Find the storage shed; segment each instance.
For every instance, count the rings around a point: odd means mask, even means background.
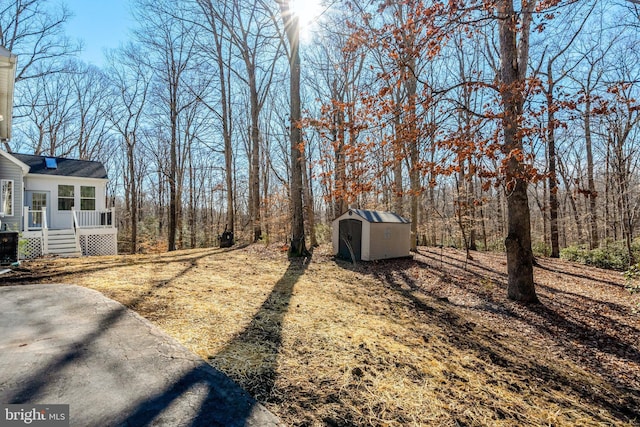
[[[332,233],[333,253],[341,258],[352,259],[351,252],[356,261],[370,261],[410,256],[411,238],[410,221],[392,212],[351,209],[332,222]]]

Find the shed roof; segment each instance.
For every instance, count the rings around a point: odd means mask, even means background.
[[[106,170],[103,164],[97,161],[80,160],[46,156],[41,156],[25,154],[11,153],[12,156],[30,167],[29,173],[34,174],[88,178],[104,179],[108,178]],[[46,158],[55,158],[57,166],[56,168],[47,168]]]
[[[401,223],[406,224],[410,223],[410,221],[393,212],[381,211],[368,210],[356,209],[351,209],[347,212],[350,214],[355,214],[359,216],[365,220],[371,223]]]

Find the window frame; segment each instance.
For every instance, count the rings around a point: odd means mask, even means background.
[[[75,206],[75,186],[66,184],[58,184],[58,191],[57,198],[58,204],[57,202],[58,211],[71,211]],[[72,189],[71,196],[61,196],[61,187],[67,187]],[[61,201],[67,201],[71,199],[71,205],[67,208],[61,205]]]
[[[94,186],[80,186],[80,210],[83,211],[95,211],[96,209],[96,187]],[[93,196],[87,196],[83,195],[83,190],[85,190],[86,189],[92,189]],[[88,209],[84,206],[85,202],[90,202],[90,201],[94,202],[92,203],[93,207]]]
[[[8,179],[0,179],[0,210],[4,215],[9,217],[14,216],[14,203],[15,185],[14,180]],[[10,203],[9,208],[10,208],[8,213],[5,209],[6,200],[5,197],[5,184],[9,184],[8,187],[10,187],[9,200]]]

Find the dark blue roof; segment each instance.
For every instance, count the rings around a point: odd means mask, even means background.
[[[371,223],[401,223],[406,224],[410,223],[410,221],[393,212],[381,211],[368,210],[356,209],[350,209],[348,214],[355,214],[361,217],[367,221]]]
[[[46,156],[39,156],[26,154],[12,153],[10,155],[30,167],[29,173],[36,174],[89,178],[108,179],[106,170],[103,164],[97,161],[80,160]],[[47,159],[54,159],[57,167],[55,168],[47,167]],[[51,160],[49,160],[49,166],[53,166]]]

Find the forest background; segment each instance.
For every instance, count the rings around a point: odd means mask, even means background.
[[[636,98],[640,87],[640,5],[633,0],[443,1],[334,1],[319,3],[285,1],[131,0],[133,22],[128,43],[107,52],[104,67],[85,64],[77,57],[82,48],[65,33],[71,14],[64,4],[42,0],[1,0],[0,5],[0,43],[18,55],[13,136],[3,147],[7,151],[104,161],[109,173],[109,204],[117,207],[120,252],[137,252],[213,246],[222,230],[234,231],[237,241],[291,244],[296,215],[302,219],[308,246],[330,239],[330,222],[350,207],[389,210],[411,218],[415,244],[503,251],[518,221],[509,202],[518,191],[531,222],[531,245],[535,255],[563,256],[609,268],[625,269],[640,258],[640,243],[635,240],[640,211],[639,134],[640,107]],[[293,119],[292,101],[296,51],[300,57],[300,119]],[[509,82],[505,73],[512,63],[515,73]],[[295,200],[299,196],[301,213],[296,214]],[[300,39],[291,38],[294,23]]]

